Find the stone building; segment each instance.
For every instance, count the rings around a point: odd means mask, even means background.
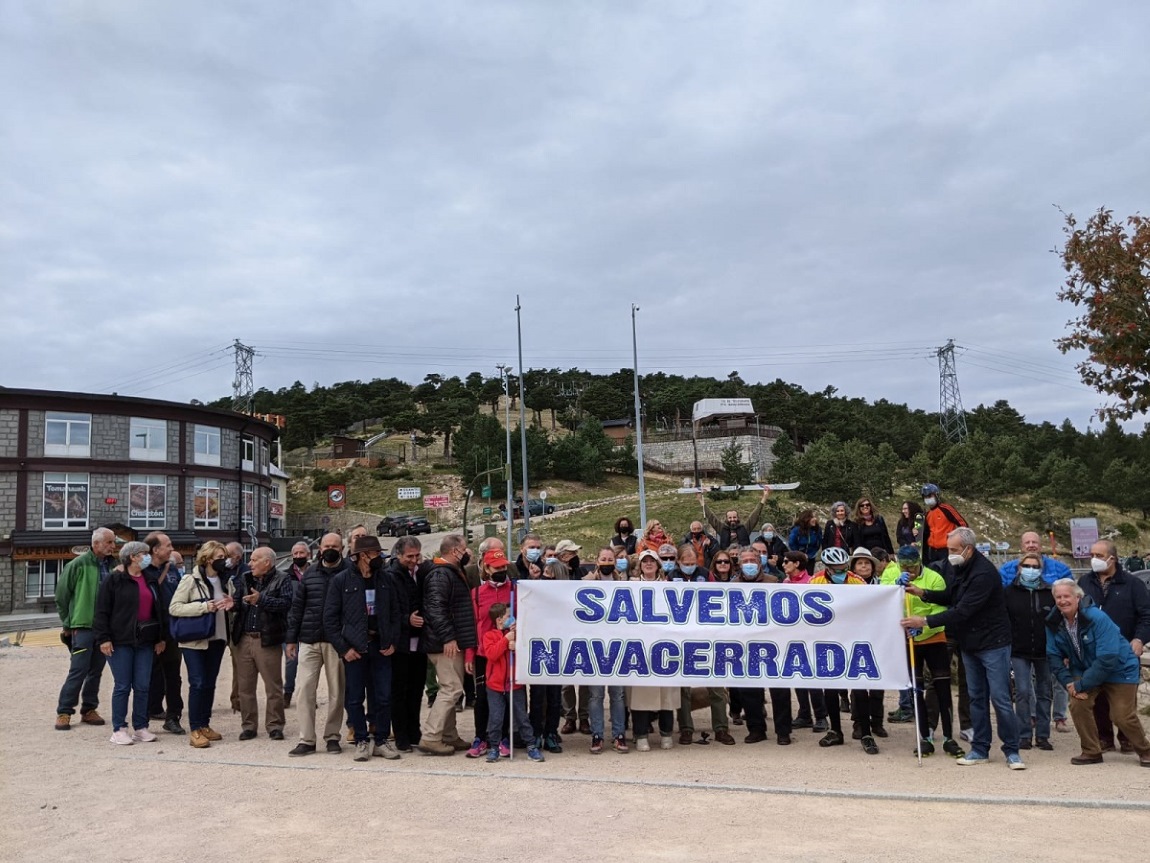
[[[0,613],[52,608],[56,579],[64,564],[89,546],[92,529],[108,525],[123,539],[142,538],[152,530],[162,529],[186,558],[205,540],[239,541],[249,548],[267,540],[272,509],[271,445],[280,432],[273,424],[231,411],[144,398],[0,388]]]

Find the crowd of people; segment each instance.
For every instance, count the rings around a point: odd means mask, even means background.
[[[568,538],[549,545],[538,533],[524,534],[513,560],[500,538],[485,538],[473,557],[463,536],[449,533],[429,558],[415,536],[400,537],[389,555],[365,528],[323,535],[314,553],[301,541],[281,569],[271,548],[205,542],[189,568],[162,531],[123,544],[105,527],[93,532],[91,548],[65,566],[55,596],[71,658],[57,708],[56,730],[69,730],[78,706],[82,724],[105,725],[97,709],[104,664],[112,674],[111,741],[122,746],[156,741],[150,722],[202,749],[224,739],[212,726],[216,684],[226,652],[232,665],[231,708],[241,715],[240,741],[255,739],[261,730],[257,689],[263,685],[263,731],[273,740],[285,740],[285,710],[295,699],[298,735],[291,757],[351,749],[354,760],[397,759],[410,752],[500,760],[515,746],[536,762],[586,736],[589,753],[667,750],[677,744],[737,745],[731,728],[745,725],[744,745],[768,741],[767,701],[777,745],[791,745],[799,729],[812,729],[822,749],[845,744],[844,713],[863,752],[876,756],[888,724],[917,722],[915,755],[942,752],[968,767],[989,762],[994,718],[1007,766],[1024,770],[1021,751],[1054,748],[1054,732],[1077,730],[1082,750],[1069,760],[1076,765],[1101,763],[1105,752],[1136,753],[1141,766],[1150,766],[1150,746],[1137,715],[1138,662],[1150,633],[1150,592],[1124,569],[1112,542],[1102,539],[1091,547],[1090,571],[1076,582],[1066,564],[1043,554],[1037,533],[1022,534],[1020,556],[998,568],[976,548],[975,533],[934,484],[924,485],[920,502],[906,501],[892,533],[870,499],[832,503],[825,525],[812,509],[800,512],[789,529],[758,521],[769,490],[745,519],[735,509],[718,516],[699,494],[703,514],[677,539],[655,518],[637,530],[631,518],[618,518],[612,540],[589,553]],[[516,641],[515,589],[524,579],[872,585],[902,585],[908,598],[904,627],[914,683],[887,712],[883,691],[768,687],[565,686],[517,682],[510,659]],[[710,710],[710,732],[695,733],[693,711]],[[456,717],[470,707],[475,733],[465,738]],[[327,704],[316,716],[320,672],[326,681]],[[187,678],[186,728],[182,675]]]

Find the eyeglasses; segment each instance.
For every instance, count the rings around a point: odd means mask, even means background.
[[[661,562],[662,561],[667,561],[674,562],[678,559],[674,557],[660,557]]]
[[[714,563],[716,566],[721,565],[730,565],[732,561],[725,559],[715,560]]]
[[[861,503],[863,504],[859,504],[859,508],[871,508],[871,504],[869,503]]]

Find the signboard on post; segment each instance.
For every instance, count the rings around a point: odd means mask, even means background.
[[[1096,518],[1075,518],[1070,520],[1071,547],[1074,559],[1086,559],[1090,557],[1090,547],[1099,540],[1099,530]]]
[[[327,499],[329,508],[344,508],[346,501],[346,485],[329,485]]]
[[[400,487],[398,490],[398,500],[412,500],[419,499],[421,495],[421,489],[418,487]]]
[[[450,496],[447,494],[432,494],[423,496],[423,507],[426,509],[442,509],[450,507]]]

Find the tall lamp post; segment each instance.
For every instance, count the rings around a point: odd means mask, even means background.
[[[643,446],[640,396],[639,387],[639,374],[637,356],[637,340],[636,317],[639,306],[632,304],[631,308],[632,313],[634,383],[634,403],[636,438],[636,447],[638,467],[638,476],[640,515],[640,524],[645,528],[647,522],[645,492]]]
[[[530,532],[530,523],[528,481],[528,465],[523,381],[524,373],[521,330],[521,308],[518,294],[516,302],[518,349],[518,359],[520,372],[518,377],[520,422],[523,510],[524,524],[523,528],[524,534]]]
[[[505,464],[506,478],[507,552],[513,548],[513,492],[512,469],[512,457],[510,423],[510,395],[508,378],[511,368],[505,364],[498,365],[501,375],[505,397],[506,460]]]

